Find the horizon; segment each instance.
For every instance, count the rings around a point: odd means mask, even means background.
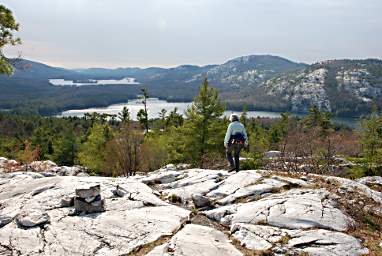
[[[20,25],[20,31],[16,34],[21,37],[23,45],[5,48],[5,53],[10,57],[21,56],[26,59],[36,60],[51,66],[75,69],[81,68],[156,67],[170,68],[185,64],[201,66],[224,62],[237,56],[268,54],[307,64],[334,59],[382,59],[382,50],[378,44],[382,39],[382,18],[379,13],[382,8],[382,2],[377,0],[329,0],[306,1],[302,0],[276,0],[271,2],[262,0],[229,0],[224,2],[216,0],[196,0],[191,2],[184,0],[144,0],[140,1],[126,0],[101,1],[97,0],[36,0],[32,2],[5,0],[1,3],[11,9]]]
[[[167,69],[176,68],[182,66],[192,66],[203,67],[212,65],[216,65],[216,66],[224,64],[227,62],[238,58],[250,56],[263,56],[278,57],[292,62],[301,64],[310,65],[318,63],[327,61],[342,60],[377,60],[382,61],[382,58],[352,58],[330,59],[320,60],[310,63],[303,62],[296,60],[292,60],[285,57],[269,54],[249,54],[251,55],[246,55],[230,58],[224,62],[220,63],[212,63],[203,65],[199,65],[191,63],[180,63],[173,66],[120,66],[110,67],[106,66],[88,67],[73,67],[75,68],[52,65],[48,63],[41,61],[33,59],[28,59],[21,56],[13,58],[18,59],[35,62],[55,68],[62,68],[70,70],[75,70],[98,69],[119,69],[132,68],[130,69],[136,68],[140,69],[155,68],[160,68]]]

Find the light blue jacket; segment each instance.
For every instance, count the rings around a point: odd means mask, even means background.
[[[248,139],[247,135],[246,130],[243,124],[238,121],[233,121],[235,122],[231,122],[228,127],[227,130],[224,141],[224,145],[226,148],[228,144],[231,137],[231,135],[235,135],[240,133],[243,134],[243,135],[245,139],[245,144],[248,144]]]

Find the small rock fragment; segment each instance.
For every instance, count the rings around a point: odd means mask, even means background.
[[[16,220],[17,224],[22,227],[27,228],[33,227],[36,226],[40,226],[48,222],[49,222],[50,218],[48,214],[39,210],[35,209],[31,210],[26,210],[17,215]]]
[[[74,198],[72,197],[67,196],[67,197],[62,198],[61,201],[61,206],[64,207],[70,207],[74,205]]]
[[[102,198],[100,201],[95,201],[91,203],[89,203],[78,197],[74,199],[74,203],[75,211],[77,214],[83,213],[87,213],[88,214],[92,213],[105,212],[104,201]]]
[[[92,213],[96,213],[105,211],[105,206],[104,201],[101,197],[100,192],[100,185],[95,185],[97,186],[92,186],[88,188],[86,188],[76,189],[75,192],[77,196],[74,200],[75,213],[79,214],[81,213],[85,213],[89,214]]]
[[[4,216],[0,215],[0,228],[10,223],[10,221],[11,223],[13,219],[12,218],[8,216]]]
[[[75,192],[77,196],[84,199],[86,198],[95,197],[99,195],[100,195],[100,185],[95,185],[97,186],[92,186],[88,188],[84,188],[76,189]]]
[[[112,191],[113,195],[119,197],[124,197],[126,195],[127,191],[122,188],[121,187],[117,185],[115,190]]]
[[[267,151],[269,152],[265,152],[264,155],[265,158],[274,158],[281,157],[282,153],[281,151]]]
[[[198,194],[194,194],[196,195],[192,195],[192,199],[194,204],[196,208],[199,208],[211,206],[211,203],[208,197]]]

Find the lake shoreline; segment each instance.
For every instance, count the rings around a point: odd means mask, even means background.
[[[94,106],[86,108],[81,108],[69,109],[52,116],[60,117],[64,117],[75,116],[80,117],[84,115],[84,113],[91,113],[95,112],[103,114],[116,114],[120,112],[125,105],[131,112],[132,119],[136,119],[136,113],[144,106],[140,103],[140,99],[134,98],[136,99],[128,99],[128,102],[116,103],[106,105],[102,106]],[[167,112],[172,111],[176,106],[178,109],[178,113],[183,115],[188,106],[193,103],[189,101],[185,101],[167,100],[159,98],[150,98],[148,102],[149,112],[150,118],[153,119],[158,118],[158,114],[162,108],[167,110]],[[276,111],[250,110],[246,113],[248,113],[248,117],[273,118],[280,118],[281,114],[286,112]],[[333,121],[337,123],[344,124],[351,127],[354,127],[358,125],[360,117],[353,117],[333,116]],[[233,113],[241,114],[243,112],[239,110],[235,109],[226,109],[225,114],[226,115]],[[294,116],[301,118],[307,115],[306,113],[287,112]]]
[[[45,116],[56,116],[61,114],[64,112],[69,111],[74,109],[77,110],[83,110],[91,108],[106,108],[112,105],[121,104],[126,104],[130,101],[134,101],[138,98],[128,98],[127,101],[113,101],[106,104],[98,103],[100,104],[93,104],[89,106],[82,106],[84,107],[79,106],[74,108],[62,108],[62,110],[52,114]],[[258,108],[248,107],[248,111],[263,112],[270,112],[282,114],[283,113],[288,113],[293,115],[304,116],[309,112],[294,112],[286,110],[276,110],[272,109]],[[179,99],[169,99],[162,97],[152,97],[152,99],[157,99],[165,101],[169,103],[191,103],[193,102],[186,99],[177,100]],[[333,114],[333,118],[343,118],[356,119],[360,119],[364,118],[367,114],[359,115],[337,115]],[[248,105],[244,104],[240,107],[234,106],[236,107],[227,107],[225,111],[242,112],[242,109]],[[224,105],[225,103],[223,100],[222,102]]]

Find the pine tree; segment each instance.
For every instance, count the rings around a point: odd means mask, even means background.
[[[101,172],[105,159],[105,148],[106,144],[111,138],[111,131],[109,126],[95,123],[91,129],[88,136],[86,141],[81,145],[79,155],[78,153],[78,158],[81,164],[87,167],[96,172]]]
[[[246,105],[244,105],[242,111],[242,113],[240,117],[240,122],[246,127],[248,123],[247,120],[248,122],[248,106]]]
[[[165,130],[167,125],[166,124],[166,117],[167,111],[164,109],[163,109],[157,114],[159,114],[160,124],[161,129],[164,130]]]
[[[168,116],[167,115],[166,122],[166,127],[171,127],[171,126],[175,127],[179,127],[183,125],[184,121],[183,116],[176,111],[179,110],[175,107],[173,111],[172,110]]]
[[[221,118],[224,111],[224,107],[218,97],[218,93],[216,89],[210,87],[206,77],[203,84],[200,88],[199,95],[195,98],[193,103],[186,112],[186,116],[187,118],[181,131],[184,133],[184,150],[185,158],[190,161],[201,166],[202,166],[204,157],[210,153],[222,151],[221,150],[223,143],[225,127]]]
[[[74,165],[77,152],[77,147],[76,138],[73,130],[67,130],[67,131],[54,141],[53,147],[54,151],[53,156],[53,161],[60,165],[65,165],[69,166]]]
[[[20,38],[14,37],[13,33],[19,29],[19,25],[14,18],[12,12],[7,8],[4,5],[0,4],[0,74],[4,74],[11,75],[13,72],[13,68],[8,59],[3,54],[3,50],[4,46],[9,45],[15,45],[21,43]]]
[[[374,113],[368,118],[363,120],[361,124],[362,128],[361,135],[361,142],[363,146],[363,153],[368,165],[368,169],[373,171],[377,165],[382,164],[382,115],[378,116]]]
[[[147,89],[143,88],[142,90],[141,88],[142,93],[143,93],[141,97],[142,103],[144,107],[144,108],[138,111],[137,118],[138,120],[145,129],[145,130],[147,134],[149,130],[149,122],[147,106],[147,100],[149,97],[149,95]]]
[[[130,121],[130,114],[129,109],[125,106],[124,106],[121,112],[118,113],[118,117],[121,121],[123,124],[128,125]]]

